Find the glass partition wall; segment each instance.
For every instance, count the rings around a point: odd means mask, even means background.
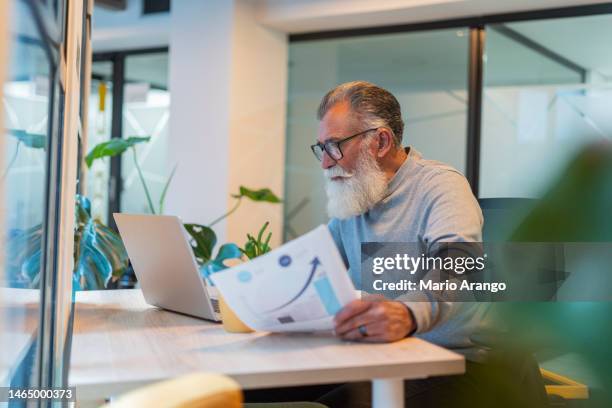
[[[139,146],[137,160],[148,190],[155,212],[159,214],[161,205],[159,201],[171,170],[166,164],[170,99],[170,93],[168,87],[168,52],[127,55],[125,62],[124,102],[122,111],[123,121],[123,137],[150,137],[150,141],[144,145]],[[134,213],[151,213],[144,188],[139,177],[133,154],[123,154],[121,166],[122,178],[121,211]]]
[[[10,0],[0,3],[0,64],[1,91],[0,126],[2,133],[0,140],[0,262],[0,386],[31,388],[38,387],[67,387],[67,382],[71,323],[73,306],[71,288],[74,251],[74,211],[80,137],[80,75],[86,61],[80,57],[87,48],[91,14],[87,2]],[[36,406],[50,406],[52,402],[47,401]]]
[[[292,35],[290,44],[285,185],[285,240],[291,239],[327,221],[322,172],[309,149],[317,134],[316,108],[323,95],[334,86],[347,81],[366,80],[387,88],[398,97],[406,125],[403,142],[422,152],[426,158],[443,161],[464,172],[478,198],[519,197],[537,198],[584,144],[612,137],[612,120],[609,114],[612,74],[612,7],[603,5],[596,7],[579,7],[430,23]],[[563,18],[548,19],[552,15]]]
[[[90,90],[88,116],[88,149],[100,143],[110,140],[111,136],[113,91],[112,72],[112,63],[108,61],[97,61],[92,64],[92,76]],[[92,218],[99,220],[104,224],[108,224],[109,183],[110,171],[110,164],[108,160],[96,160],[87,171],[86,184],[84,190],[91,201]]]
[[[0,177],[2,204],[1,258],[0,295],[0,343],[3,350],[0,354],[0,386],[8,386],[12,384],[31,385],[36,379],[27,374],[33,369],[33,356],[38,352],[37,333],[40,327],[41,300],[40,281],[43,226],[45,219],[45,188],[47,181],[47,156],[45,146],[49,138],[50,122],[52,121],[50,91],[53,85],[54,60],[49,59],[41,32],[37,29],[32,11],[25,3],[15,1],[5,6],[12,22],[10,29],[7,75],[2,87],[2,166]]]
[[[97,144],[114,138],[149,137],[150,141],[136,145],[137,163],[131,149],[119,156],[96,160],[88,171],[86,194],[92,201],[92,216],[108,226],[114,226],[112,212],[152,213],[147,194],[148,193],[155,212],[160,213],[160,197],[172,169],[166,162],[170,97],[168,86],[168,48],[157,48],[103,53],[93,55],[91,95],[89,106],[89,151]],[[147,191],[142,187],[141,174],[147,186]]]
[[[405,124],[404,145],[411,146],[429,158],[444,161],[465,172],[466,163],[466,138],[469,31],[465,28],[439,30],[314,41],[297,42],[290,45],[287,133],[287,159],[285,189],[285,239],[291,239],[326,221],[324,183],[320,164],[312,154],[309,147],[317,137],[316,111],[321,98],[328,90],[341,83],[354,80],[367,80],[390,90],[399,99]]]
[[[595,16],[532,21],[491,25],[487,31],[484,73],[482,136],[479,191],[481,197],[520,197],[537,198],[581,148],[598,140],[609,140],[612,136],[612,118],[610,111],[612,100],[612,15]]]

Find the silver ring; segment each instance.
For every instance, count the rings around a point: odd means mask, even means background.
[[[367,337],[368,335],[367,329],[365,325],[360,325],[359,327],[358,325],[358,330],[362,336],[363,337]]]

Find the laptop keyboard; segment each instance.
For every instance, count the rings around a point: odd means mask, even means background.
[[[210,300],[214,311],[216,313],[220,313],[219,304],[218,300],[216,299],[211,298]]]

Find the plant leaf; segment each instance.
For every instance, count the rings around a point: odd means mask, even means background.
[[[271,247],[269,246],[269,242],[273,233],[269,232],[266,237],[265,242],[262,239],[267,228],[270,222],[266,222],[259,231],[256,240],[251,234],[247,233],[247,241],[244,245],[244,248],[240,248],[240,250],[247,258],[252,259],[257,257],[270,251]]]
[[[280,203],[281,201],[269,188],[265,188],[257,190],[250,189],[244,186],[240,186],[240,191],[238,195],[233,195],[234,198],[245,197],[257,202],[261,202]]]
[[[242,254],[241,250],[237,245],[232,243],[228,243],[221,246],[214,260],[210,260],[202,265],[200,268],[200,272],[207,280],[211,284],[213,283],[208,279],[210,275],[219,271],[226,269],[227,267],[224,263],[225,260],[230,259],[237,259],[241,258]]]
[[[269,248],[269,242],[271,238],[272,234],[273,233],[269,232],[267,237],[266,240],[263,245],[264,245],[264,246]]]
[[[112,138],[112,139],[98,144],[88,153],[85,159],[87,166],[90,167],[95,160],[106,157],[112,157],[121,154],[131,147],[139,143],[147,142],[152,138],[148,137],[134,137],[134,136],[126,139],[118,138]]]
[[[206,226],[197,224],[184,224],[185,228],[193,239],[191,245],[196,259],[201,266],[212,259],[212,252],[217,240],[215,232],[210,228]]]
[[[261,240],[265,231],[269,224],[269,222],[266,222],[260,230],[258,234],[257,241],[258,244],[261,243]]]
[[[232,243],[228,243],[221,246],[214,260],[214,262],[223,264],[224,261],[230,259],[236,259],[242,256],[240,249],[236,244]]]
[[[253,259],[257,256],[255,243],[251,240],[249,240],[245,245],[244,249],[241,249],[241,253],[242,251],[249,259]]]
[[[28,147],[40,149],[41,148],[45,148],[46,144],[46,136],[43,134],[39,134],[29,133],[23,130],[17,129],[9,129],[8,132]]]
[[[129,265],[129,258],[120,236],[108,227],[98,221],[91,218],[90,212],[91,204],[87,198],[77,195],[76,206],[78,228],[75,232],[75,266],[73,283],[77,284],[74,289],[81,290],[104,289],[121,278],[127,270]]]

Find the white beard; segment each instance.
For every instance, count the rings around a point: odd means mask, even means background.
[[[328,169],[324,170],[326,185],[326,191],[328,199],[327,208],[328,215],[332,218],[344,219],[363,214],[372,208],[385,197],[388,183],[386,176],[374,158],[367,150],[367,143],[365,143],[358,160],[356,170],[352,173],[346,171],[338,165]],[[342,180],[332,180],[332,177],[342,177]]]

